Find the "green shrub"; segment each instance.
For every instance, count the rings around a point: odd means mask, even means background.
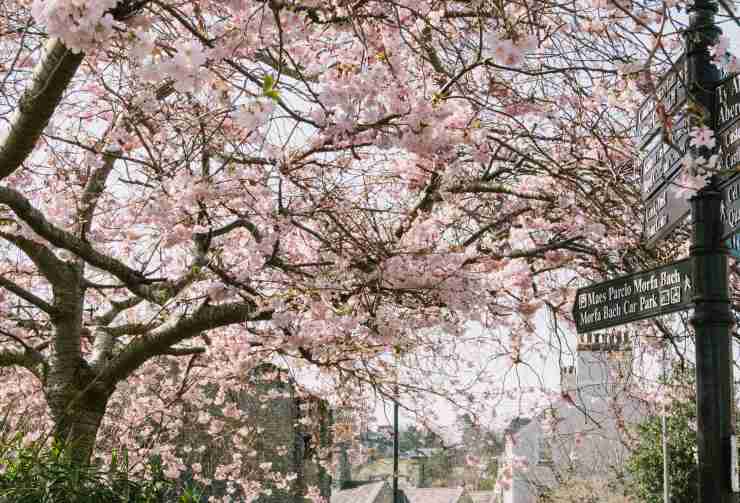
[[[173,497],[173,485],[159,476],[150,476],[143,480],[133,480],[129,477],[128,462],[125,453],[114,453],[109,467],[81,466],[73,462],[61,449],[37,445],[23,446],[18,439],[8,444],[0,446],[0,503],[162,503],[166,501],[180,501],[181,498]],[[151,470],[149,475],[156,474],[158,470]]]

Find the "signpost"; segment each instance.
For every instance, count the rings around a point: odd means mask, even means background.
[[[644,153],[640,160],[642,199],[645,203],[644,234],[650,247],[664,238],[691,212],[692,222],[690,257],[681,261],[585,287],[577,291],[573,313],[578,333],[589,332],[692,308],[691,324],[695,333],[697,398],[698,503],[737,503],[736,492],[740,491],[735,426],[731,332],[734,321],[729,295],[728,253],[740,251],[740,75],[725,75],[712,62],[709,51],[721,33],[713,20],[718,11],[716,0],[694,0],[686,7],[691,19],[685,36],[686,53],[659,83],[655,99],[646,100],[638,111],[636,130]],[[730,175],[722,179],[716,175],[688,201],[677,194],[674,182],[681,176],[681,159],[687,153],[706,159],[718,154],[721,171]],[[688,141],[690,127],[711,127],[718,141],[716,146],[691,146]],[[683,108],[689,100],[693,106]]]
[[[596,329],[694,306],[694,311],[690,321],[695,331],[697,398],[698,503],[736,503],[736,493],[740,488],[737,472],[732,356],[730,333],[734,323],[729,296],[728,244],[733,249],[740,243],[740,175],[723,180],[714,175],[707,185],[691,198],[692,236],[689,262],[680,262],[654,270],[596,285],[578,293],[574,314],[579,331]],[[681,69],[671,71],[668,75],[685,76],[684,86],[657,98],[665,103],[645,106],[638,116],[638,134],[644,136],[641,145],[647,148],[642,167],[642,199],[646,202],[644,232],[651,246],[664,237],[684,218],[685,204],[672,197],[671,186],[680,175],[681,164],[667,158],[666,145],[657,145],[653,138],[657,129],[656,118],[666,121],[684,101],[691,100],[691,115],[684,125],[711,127],[718,139],[717,147],[687,147],[684,140],[670,148],[678,154],[689,149],[692,156],[708,159],[713,155],[720,155],[719,164],[725,173],[735,172],[740,164],[740,75],[723,75],[712,62],[709,52],[721,33],[714,20],[719,8],[715,0],[694,0],[687,8],[690,18],[685,37],[686,47]],[[687,266],[692,280],[691,300],[684,297],[687,293],[676,293],[676,302],[671,302],[671,289],[679,284],[678,278],[686,275]],[[650,286],[643,292],[631,292],[618,311],[615,303],[620,292],[625,292],[631,281],[633,290],[645,282]],[[665,307],[660,304],[661,295],[667,299]],[[633,310],[635,300],[642,309]],[[662,105],[665,114],[656,114]]]
[[[736,503],[740,484],[736,448],[731,334],[734,318],[730,304],[728,254],[740,250],[740,75],[725,75],[712,62],[710,50],[722,32],[715,23],[718,6],[716,0],[694,0],[688,4],[689,26],[685,31],[686,53],[658,84],[654,99],[647,99],[638,112],[636,130],[643,153],[640,160],[641,197],[645,205],[643,233],[649,247],[668,236],[690,211],[692,219],[690,258],[650,270],[614,279],[577,290],[573,313],[578,333],[602,329],[677,311],[694,308],[690,321],[695,332],[697,400],[698,503]],[[675,181],[681,177],[682,157],[687,153],[706,159],[718,154],[721,171],[730,177],[712,176],[707,185],[688,201],[678,195]],[[689,130],[694,127],[710,127],[718,140],[715,147],[689,145]]]
[[[740,120],[736,120],[725,126],[724,130],[717,135],[720,148],[721,159],[720,164],[722,170],[728,172],[736,172],[740,166]]]
[[[643,231],[649,247],[653,246],[668,235],[688,214],[690,209],[687,201],[678,195],[679,188],[673,183],[680,175],[682,159],[688,148],[689,121],[683,106],[687,102],[686,79],[686,59],[683,55],[659,84],[656,91],[657,100],[647,99],[638,112],[637,134],[642,137],[641,143],[644,154],[640,160],[642,200],[646,203],[643,221]],[[670,130],[666,131],[661,115],[673,122]],[[657,112],[662,108],[662,114]]]
[[[740,75],[732,75],[725,78],[717,88],[715,98],[717,110],[717,136],[720,149],[720,165],[722,172],[731,174],[740,171]],[[738,201],[738,178],[731,175],[723,188],[720,216],[723,222],[723,236],[727,237],[726,245],[733,257],[740,260],[740,233],[736,232],[736,222],[740,208],[740,201]]]
[[[577,293],[573,313],[578,333],[602,329],[687,309],[692,307],[692,274],[691,261],[686,259],[662,267],[621,277],[579,289]]]
[[[646,145],[644,150],[646,154],[642,157],[640,164],[641,168],[641,192],[643,201],[647,200],[656,190],[675,176],[680,167],[680,162],[687,151],[689,136],[689,123],[687,115],[682,112],[678,114],[672,128],[671,141],[672,145],[663,142],[663,135],[653,137]]]

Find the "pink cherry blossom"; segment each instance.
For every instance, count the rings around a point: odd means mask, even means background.
[[[698,147],[705,147],[712,149],[716,145],[716,141],[713,130],[705,126],[701,126],[703,127],[694,128],[690,131],[691,143],[690,141],[691,146]]]
[[[150,3],[79,0],[6,0],[0,22],[0,95],[0,242],[0,340],[1,406],[11,409],[7,427],[29,441],[80,434],[79,460],[127,450],[133,470],[142,470],[151,455],[160,456],[167,476],[197,472],[199,483],[229,480],[228,490],[252,498],[295,485],[295,473],[279,473],[255,441],[266,431],[232,394],[256,397],[259,408],[285,398],[286,392],[257,392],[246,377],[266,361],[285,366],[299,395],[324,400],[331,408],[355,407],[348,442],[372,413],[371,397],[398,398],[408,413],[436,424],[441,413],[436,398],[454,403],[457,410],[486,415],[492,407],[528,415],[561,395],[545,362],[567,360],[575,290],[581,282],[599,281],[686,248],[679,242],[649,253],[639,241],[643,207],[635,180],[636,139],[630,137],[639,105],[653,96],[672,49],[682,45],[677,10],[649,13],[636,2],[580,2],[575,18],[572,6],[551,2],[490,4],[464,1],[269,2],[249,0]],[[696,189],[718,161],[688,158],[684,186]],[[500,488],[528,468],[525,460],[512,458],[501,468]],[[691,146],[715,147],[716,139],[703,127],[691,132]],[[314,433],[321,421],[304,415],[294,423]],[[539,373],[536,386],[513,377]],[[655,326],[637,327],[649,342]],[[631,391],[651,393],[646,379]],[[318,502],[322,491],[307,491]],[[727,52],[726,40],[714,52]]]

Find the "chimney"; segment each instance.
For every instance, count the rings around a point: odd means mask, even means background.
[[[592,333],[582,334],[578,336],[577,349],[578,352],[585,351],[607,352],[611,353],[631,351],[631,345],[628,337],[620,333],[614,334]]]
[[[560,376],[561,392],[569,392],[574,390],[577,388],[576,367],[573,365],[569,366],[565,366],[560,369]]]

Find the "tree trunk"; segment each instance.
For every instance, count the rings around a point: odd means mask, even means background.
[[[85,362],[81,362],[79,370],[75,375],[74,381],[61,386],[49,387],[45,390],[54,425],[53,437],[56,444],[65,449],[75,463],[80,464],[88,464],[95,446],[97,433],[105,413],[107,405],[113,390],[104,389],[95,379],[93,372],[88,368]]]

